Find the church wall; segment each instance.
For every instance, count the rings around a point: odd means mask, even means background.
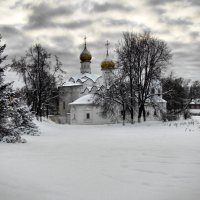
[[[65,87],[59,87],[59,114],[62,116],[67,116],[68,113],[70,113],[70,106],[68,104],[79,98],[81,96],[80,92],[81,93],[82,86],[67,86],[69,87],[65,86],[67,87],[63,86]]]
[[[111,123],[111,120],[104,118],[100,115],[100,108],[97,107],[93,105],[72,105],[71,108],[71,124],[81,124],[79,125],[88,124],[106,124]]]

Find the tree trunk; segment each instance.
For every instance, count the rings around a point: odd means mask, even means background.
[[[139,108],[138,115],[138,123],[140,123],[141,122],[142,112],[143,111],[142,104]]]
[[[146,120],[146,115],[145,106],[143,106],[143,117],[144,123]]]
[[[41,95],[39,95],[38,109],[38,115],[41,122],[42,120],[42,106],[41,97],[40,99]]]
[[[36,118],[39,122],[39,107],[37,105],[36,114]]]
[[[133,98],[133,83],[132,72],[132,68],[130,64],[130,70],[129,68],[130,72],[130,93],[131,99],[130,100],[131,106],[130,110],[131,114],[131,124],[135,123],[134,122],[134,118],[133,120],[134,114],[133,109],[134,105]]]
[[[40,120],[42,123],[42,109],[40,107]]]
[[[138,121],[140,124],[141,120],[143,114],[143,120],[146,121],[146,113],[144,104],[142,103],[139,108],[138,115]]]
[[[131,124],[135,123],[134,122],[133,116],[134,118],[133,108],[131,108]]]
[[[125,109],[125,105],[123,105],[123,112],[122,110],[123,114],[123,127],[125,125],[126,113]]]
[[[46,116],[48,120],[49,111],[49,107],[50,106],[46,105]]]

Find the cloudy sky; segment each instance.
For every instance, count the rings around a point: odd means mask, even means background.
[[[83,37],[87,35],[88,50],[90,51],[93,57],[91,66],[94,73],[100,73],[100,62],[105,58],[105,44],[106,40],[110,40],[110,54],[115,57],[114,51],[116,44],[122,37],[122,32],[126,31],[141,32],[144,30],[149,30],[157,37],[166,41],[171,49],[174,56],[170,69],[174,71],[178,76],[195,80],[200,80],[200,0],[112,0],[108,1],[86,0],[0,0],[1,4],[0,9],[0,32],[3,37],[3,42],[7,43],[6,54],[9,56],[8,61],[14,57],[18,57],[24,54],[29,47],[37,43],[41,43],[50,52],[59,56],[64,68],[70,75],[79,72],[80,66],[79,56],[83,48]],[[11,80],[13,79],[18,80],[11,72],[6,79]]]

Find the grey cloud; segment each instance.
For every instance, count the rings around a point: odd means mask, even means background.
[[[20,53],[25,53],[22,51],[25,51],[28,45],[31,45],[31,39],[25,35],[22,31],[14,27],[2,25],[1,24],[0,28],[2,36],[5,41],[7,46],[5,52],[11,58],[15,56],[18,56],[22,54]]]
[[[176,1],[172,0],[163,0],[165,1],[159,0],[147,0],[147,4],[150,5],[154,6],[159,5],[163,5],[167,3],[172,3]],[[182,2],[182,0],[175,0],[178,2]]]
[[[196,43],[195,42],[187,44],[188,43],[174,42],[173,43],[169,43],[170,48],[171,47],[173,55],[173,61],[174,65],[173,69],[176,70],[177,74],[184,77],[190,73],[189,77],[190,76],[195,78],[193,79],[199,79],[200,71],[200,59],[199,54],[200,50],[200,46]]]
[[[108,2],[101,4],[94,2],[93,5],[92,11],[95,12],[103,12],[116,10],[119,11],[125,11],[125,12],[134,10],[134,8],[121,3],[106,3]]]
[[[105,20],[105,23],[108,25],[116,26],[127,25],[131,25],[132,23],[132,21],[121,19],[109,19]]]
[[[200,1],[198,0],[188,0],[188,2],[189,2],[193,5],[195,5],[200,6]]]
[[[63,64],[62,68],[69,74],[71,74],[79,72],[80,64],[79,56],[81,52],[81,51],[77,53],[75,45],[72,39],[67,36],[56,36],[52,38],[51,39],[52,42],[54,47],[51,47],[47,45],[49,44],[44,45],[44,49],[45,48],[53,55],[57,55],[62,63]]]
[[[76,21],[75,21],[63,24],[63,27],[70,29],[72,29],[83,28],[83,27],[91,25],[94,21],[90,20],[78,20]]]
[[[181,25],[185,26],[194,24],[190,21],[185,19],[171,19],[166,17],[162,17],[158,20],[162,23],[165,23],[169,25],[180,25],[183,26]]]
[[[31,3],[26,3],[21,0],[19,0],[15,2],[13,6],[12,4],[10,7],[10,9],[15,9],[21,7],[27,9],[27,8],[31,8]]]
[[[147,0],[147,4],[151,6],[162,5],[163,5],[167,3],[171,3],[175,2],[175,0],[163,0],[165,1],[159,0]],[[200,1],[198,0],[188,0],[185,2],[191,4],[189,5],[200,6]],[[184,1],[182,0],[176,0],[177,3],[178,2],[184,3]]]
[[[190,31],[190,36],[194,39],[198,39],[196,38],[200,37],[200,33],[197,31],[192,31],[191,33]]]
[[[52,22],[52,18],[54,17],[61,16],[67,16],[72,14],[75,12],[73,8],[74,7],[67,6],[69,7],[57,7],[53,8],[48,5],[49,4],[43,3],[35,7],[34,5],[32,8],[32,13],[29,17],[28,23],[25,27],[25,28],[30,29],[46,28],[48,27],[55,26],[55,23]]]
[[[0,25],[1,34],[5,36],[6,37],[12,37],[14,35],[19,35],[20,33],[21,32],[17,29],[13,27],[6,25]]]

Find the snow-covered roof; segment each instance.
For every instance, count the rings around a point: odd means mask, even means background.
[[[83,84],[79,83],[74,83],[70,81],[68,81],[64,83],[63,86],[79,86]]]
[[[92,94],[88,94],[86,95],[85,95],[79,98],[73,102],[68,105],[80,105],[93,104],[94,102],[94,95]]]
[[[90,79],[94,82],[96,82],[99,77],[100,79],[101,75],[94,74],[90,73],[92,74],[88,73],[82,73],[84,74],[81,73],[79,74],[78,74],[70,78],[71,79],[72,78],[76,83],[79,79],[81,82],[84,82],[89,79]]]

